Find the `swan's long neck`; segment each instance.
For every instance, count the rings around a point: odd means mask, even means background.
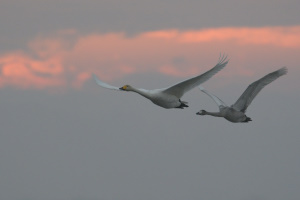
[[[216,117],[224,117],[224,114],[220,112],[208,112],[206,111],[205,115],[210,115]]]
[[[131,91],[132,91],[137,93],[149,99],[150,97],[149,91],[148,91],[144,89],[140,89],[134,88],[132,86]]]

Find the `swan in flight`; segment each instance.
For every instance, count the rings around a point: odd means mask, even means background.
[[[198,86],[208,80],[214,75],[226,66],[228,62],[227,56],[222,55],[224,56],[220,56],[219,61],[216,66],[204,73],[195,77],[189,79],[176,84],[170,87],[166,88],[149,90],[136,88],[129,85],[125,85],[120,88],[110,85],[101,81],[97,78],[95,74],[93,74],[95,80],[98,85],[105,88],[114,90],[127,91],[131,91],[139,94],[148,99],[157,105],[167,109],[174,108],[179,108],[183,109],[184,107],[188,107],[187,102],[181,101],[180,99],[185,93],[194,88]]]
[[[201,86],[199,86],[199,89],[204,93],[211,97],[219,107],[219,112],[210,112],[203,110],[201,110],[195,114],[200,115],[209,115],[217,117],[223,117],[229,121],[234,123],[241,122],[247,122],[252,121],[251,118],[247,117],[245,114],[247,108],[251,103],[256,96],[264,87],[272,82],[281,76],[287,74],[287,69],[288,68],[284,67],[283,68],[268,74],[262,78],[256,81],[249,85],[242,95],[240,97],[233,105],[229,107],[220,99],[214,95],[210,93]]]

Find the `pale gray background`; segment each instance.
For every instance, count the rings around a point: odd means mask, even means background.
[[[290,71],[288,75],[277,80],[262,91],[249,108],[247,113],[254,121],[248,124],[232,124],[223,119],[196,116],[195,113],[202,108],[209,110],[218,110],[210,99],[196,90],[187,94],[183,99],[190,102],[190,108],[183,110],[167,110],[156,106],[136,94],[111,91],[97,87],[91,79],[80,89],[69,89],[63,92],[54,92],[6,87],[0,88],[0,200],[151,200],[155,199],[168,200],[196,199],[213,200],[298,200],[300,196],[300,160],[299,107],[300,95],[298,71]],[[248,26],[260,27],[267,26],[299,25],[300,13],[300,1],[233,1],[184,1],[170,0],[160,1],[124,0],[106,1],[2,0],[0,4],[0,52],[4,53],[11,50],[22,49],[28,41],[37,35],[63,29],[75,29],[83,33],[98,32],[125,31],[128,35],[146,31],[175,28],[180,29],[197,29],[209,27]],[[133,74],[111,83],[120,86],[127,82],[145,88],[160,88],[177,82],[182,79],[154,74]],[[256,74],[244,80],[238,79],[225,87],[209,87],[216,94],[229,104],[233,103],[250,83],[265,74]]]

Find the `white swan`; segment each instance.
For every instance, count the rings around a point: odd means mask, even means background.
[[[226,56],[221,56],[217,65],[208,71],[202,74],[192,78],[179,83],[173,86],[167,88],[150,90],[142,89],[138,89],[133,87],[129,85],[125,85],[121,88],[115,87],[101,81],[94,75],[93,75],[96,82],[99,86],[109,89],[117,90],[130,91],[135,92],[143,96],[151,101],[155,104],[164,108],[179,108],[183,109],[184,107],[188,107],[187,102],[181,101],[180,98],[187,92],[197,86],[203,83],[209,79],[218,72],[225,67],[228,62]]]
[[[252,121],[251,118],[247,117],[245,114],[247,108],[251,103],[256,96],[265,86],[278,78],[283,75],[287,74],[287,69],[288,68],[284,67],[280,69],[271,73],[256,81],[249,85],[242,95],[240,97],[232,106],[228,107],[223,101],[200,86],[200,90],[212,98],[219,107],[219,112],[210,112],[203,110],[201,110],[195,114],[199,115],[209,115],[217,117],[223,117],[229,121],[232,122],[245,122]]]

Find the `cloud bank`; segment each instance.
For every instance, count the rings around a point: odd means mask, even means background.
[[[184,77],[192,76],[202,72],[214,66],[217,62],[219,54],[223,52],[229,55],[230,61],[226,70],[221,71],[219,76],[250,76],[258,70],[267,71],[274,70],[284,65],[295,69],[299,72],[297,65],[300,49],[300,26],[292,26],[290,27],[269,27],[255,28],[243,27],[237,28],[231,27],[197,30],[161,30],[150,32],[146,32],[130,37],[123,33],[97,33],[81,35],[74,30],[63,30],[49,36],[39,36],[28,43],[28,48],[24,50],[17,50],[0,55],[0,88],[9,86],[26,89],[65,88],[80,88],[94,73],[107,82],[134,73],[156,72],[171,76]],[[270,70],[263,69],[270,68]]]

